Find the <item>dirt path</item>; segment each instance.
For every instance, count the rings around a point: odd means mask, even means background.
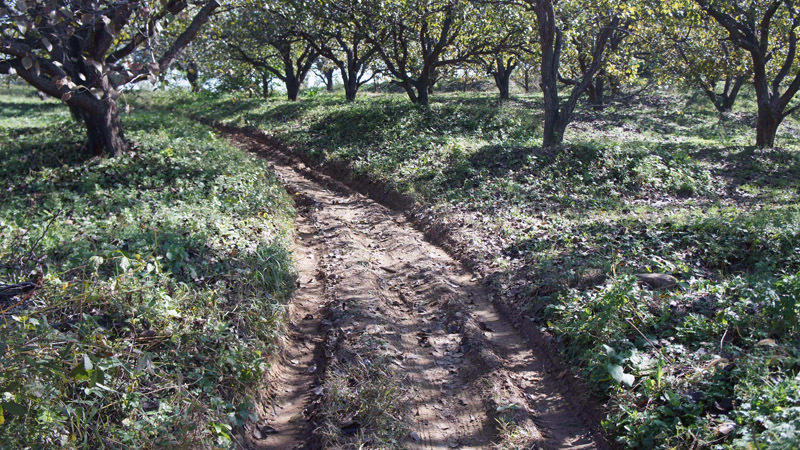
[[[323,448],[316,429],[321,426],[315,417],[315,404],[325,399],[321,385],[327,368],[355,358],[359,361],[389,361],[393,371],[403,375],[402,398],[406,414],[401,420],[407,427],[399,443],[403,448],[436,449],[449,448],[486,449],[506,438],[508,445],[522,445],[526,448],[593,448],[604,447],[574,405],[582,403],[578,398],[569,403],[563,393],[564,386],[542,357],[493,308],[487,290],[441,249],[429,243],[403,216],[314,171],[254,137],[228,131],[229,136],[239,145],[267,158],[297,200],[299,237],[295,250],[301,283],[294,302],[284,362],[274,369],[275,409],[267,408],[250,439],[251,447],[264,449]],[[498,434],[498,419],[514,424],[517,434]],[[363,425],[354,420],[355,433]]]

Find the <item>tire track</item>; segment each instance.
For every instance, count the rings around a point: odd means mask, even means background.
[[[314,255],[315,267],[300,265],[301,281],[320,273],[325,287],[304,292],[300,289],[301,304],[306,295],[317,295],[315,302],[337,312],[327,316],[340,341],[363,340],[365,336],[381,342],[376,355],[359,354],[358,358],[385,357],[405,376],[403,401],[411,416],[404,419],[409,430],[401,446],[415,449],[441,448],[483,449],[503,444],[497,434],[497,418],[513,422],[525,437],[524,448],[605,448],[595,428],[584,422],[563,391],[563,386],[548,367],[548,360],[531,347],[494,308],[487,290],[467,271],[442,250],[426,241],[403,214],[392,211],[308,167],[247,133],[224,130],[237,144],[271,161],[273,168],[291,192],[297,192],[308,206],[301,208],[301,234],[314,237],[313,244],[298,253]],[[304,379],[277,380],[278,390],[286,390],[296,398],[305,396],[307,405],[315,400],[309,394],[315,385]],[[313,449],[312,425],[298,425],[283,434],[296,436],[279,444]],[[259,448],[295,448],[278,446],[279,439],[270,437],[265,442],[273,442]],[[287,419],[273,417],[274,424]]]

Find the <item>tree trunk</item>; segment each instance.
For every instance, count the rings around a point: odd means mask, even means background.
[[[588,95],[590,104],[594,110],[598,111],[602,111],[605,106],[605,85],[603,77],[597,77],[594,82],[590,84],[588,90]]]
[[[510,77],[516,65],[509,60],[507,65],[502,56],[498,55],[495,60],[494,70],[491,72],[495,81],[501,99],[506,100],[510,98]]]
[[[358,83],[354,80],[348,80],[348,82],[344,84],[345,91],[346,101],[351,102],[355,100],[357,95],[358,87]]]
[[[425,79],[421,79],[416,85],[417,97],[417,104],[424,106],[429,106],[429,96],[433,88],[432,83]]]
[[[349,70],[342,69],[341,72],[344,87],[345,91],[346,101],[351,102],[355,100],[359,87],[358,77],[357,72],[358,68],[353,68]]]
[[[560,121],[560,104],[558,94],[558,76],[561,46],[561,35],[555,22],[555,15],[552,2],[543,2],[535,8],[535,11],[539,24],[539,40],[542,48],[541,71],[541,84],[544,100],[544,126],[543,147],[548,147],[560,144],[563,140],[563,134],[558,133],[558,125]]]
[[[739,92],[745,80],[743,76],[740,76],[726,79],[724,89],[722,95],[717,96],[716,100],[712,98],[714,105],[718,112],[722,113],[726,113],[732,110]]]
[[[405,80],[399,83],[401,87],[405,90],[411,102],[415,104],[419,102],[415,87],[410,81]]]
[[[543,49],[542,64],[542,74],[541,87],[543,92],[544,102],[544,127],[543,146],[548,147],[562,143],[563,135],[558,135],[556,126],[559,121],[560,109],[560,104],[558,96],[557,74],[558,68],[558,58],[551,44]]]
[[[88,151],[95,155],[120,156],[125,152],[130,150],[130,146],[124,136],[118,105],[116,99],[103,99],[104,109],[96,115],[83,110],[73,109],[73,113],[79,118],[83,120],[87,129],[87,147]]]
[[[756,129],[757,135],[756,146],[759,148],[773,148],[777,131],[777,130],[783,119],[782,115],[768,104],[759,104],[759,108]]]
[[[292,101],[296,101],[298,97],[300,88],[300,82],[295,76],[290,74],[286,79],[285,82],[287,93],[288,100]]]
[[[326,69],[328,70],[324,70],[323,74],[325,78],[326,87],[326,91],[331,92],[334,90],[334,82],[333,77],[334,73],[334,69]]]
[[[500,99],[507,100],[510,98],[510,93],[509,78],[510,72],[503,74],[496,72],[493,74],[499,93]]]

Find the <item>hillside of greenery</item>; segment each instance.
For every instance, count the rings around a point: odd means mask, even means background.
[[[605,430],[614,441],[625,447],[693,448],[702,447],[795,448],[800,442],[800,321],[800,123],[790,117],[778,133],[776,149],[753,148],[753,92],[745,91],[733,112],[720,115],[702,95],[686,95],[664,88],[594,111],[581,108],[562,146],[541,149],[541,95],[519,96],[503,102],[488,94],[440,94],[426,108],[413,105],[400,95],[367,95],[347,104],[339,94],[322,95],[312,90],[298,102],[246,98],[238,94],[164,94],[142,101],[150,107],[234,125],[261,129],[323,165],[341,162],[414,198],[419,205],[449,224],[481,262],[505,301],[557,338],[564,356],[607,406]],[[674,276],[678,285],[656,290],[635,276],[645,273]]]
[[[252,415],[252,404],[283,326],[285,305],[295,285],[291,259],[287,251],[294,211],[289,197],[263,162],[216,137],[209,128],[163,113],[139,110],[123,117],[128,137],[137,144],[133,151],[112,159],[86,156],[83,131],[58,101],[41,101],[32,90],[0,87],[0,280],[8,284],[34,283],[35,291],[15,297],[0,296],[0,448],[210,448],[231,446],[236,426]]]

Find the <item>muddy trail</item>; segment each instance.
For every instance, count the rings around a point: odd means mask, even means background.
[[[308,167],[253,134],[226,128],[223,132],[237,144],[267,159],[295,200],[299,216],[294,252],[299,272],[299,286],[290,309],[290,322],[282,357],[272,370],[270,400],[260,406],[260,421],[245,428],[245,447],[256,449],[306,449],[351,447],[431,449],[542,448],[606,448],[594,421],[580,410],[585,398],[570,398],[569,385],[563,382],[564,373],[555,367],[493,307],[487,288],[442,249],[426,241],[402,213],[393,211]],[[359,383],[370,383],[370,373],[393,384],[390,404],[397,408],[386,414],[393,433],[379,434],[365,405],[380,401],[369,398],[349,398],[357,406],[349,407],[338,394],[338,386],[360,392]]]

